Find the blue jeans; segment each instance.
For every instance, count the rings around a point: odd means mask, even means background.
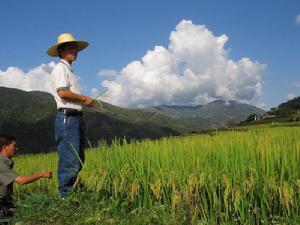
[[[59,192],[62,197],[66,197],[68,192],[72,187],[76,180],[78,172],[81,170],[84,162],[84,132],[85,128],[84,126],[84,122],[81,116],[65,116],[63,112],[57,112],[55,124],[55,138],[58,145],[58,154],[59,158],[58,167],[58,174]]]

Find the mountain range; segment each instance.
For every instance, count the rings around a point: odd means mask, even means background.
[[[155,112],[169,117],[175,120],[184,125],[194,132],[199,132],[203,130],[212,129],[228,126],[239,123],[247,118],[251,114],[263,114],[265,110],[263,110],[251,105],[239,103],[235,101],[226,101],[219,100],[212,102],[205,105],[191,106],[170,106],[166,105],[151,107],[144,109],[145,111],[150,112]]]
[[[147,138],[153,139],[168,136],[175,136],[225,126],[245,120],[251,113],[261,114],[265,111],[253,106],[232,101],[216,101],[206,105],[192,106],[171,106],[165,105],[145,108],[143,109],[130,109],[118,107],[102,101],[103,109],[89,108],[84,108],[84,117],[86,125],[86,135],[89,144],[93,146],[103,143],[110,143],[115,140],[121,140],[125,138],[127,141],[136,140]],[[28,153],[47,152],[54,151],[56,148],[54,137],[54,123],[56,111],[56,105],[53,97],[48,93],[36,91],[32,91],[28,92],[12,88],[0,87],[0,103],[2,107],[0,109],[0,133],[6,133],[16,136],[19,149],[21,153]]]

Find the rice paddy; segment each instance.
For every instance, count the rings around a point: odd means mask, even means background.
[[[129,144],[123,142],[122,145],[117,141],[110,146],[103,144],[97,148],[90,148],[86,153],[86,159],[84,167],[80,173],[77,186],[81,187],[79,192],[74,193],[69,200],[63,202],[57,198],[58,194],[56,177],[51,181],[41,180],[32,184],[23,186],[15,185],[14,195],[20,206],[17,212],[16,221],[22,221],[26,224],[182,224],[299,224],[300,192],[300,127],[258,127],[244,131],[213,132],[209,134],[166,138],[154,141],[147,140]],[[48,154],[19,156],[15,157],[15,170],[22,174],[29,174],[36,171],[45,170],[51,170],[56,174],[57,154]],[[38,210],[44,211],[42,216],[36,214]],[[74,209],[75,201],[81,202]]]

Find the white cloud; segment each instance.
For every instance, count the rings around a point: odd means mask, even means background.
[[[287,96],[287,99],[290,100],[294,99],[296,96],[295,94],[291,93],[290,92]]]
[[[39,66],[29,70],[28,72],[24,72],[24,71],[16,67],[10,67],[5,71],[1,71],[0,69],[0,86],[1,86],[20,89],[28,91],[32,91],[34,90],[50,92],[49,86],[49,76],[55,64],[54,62],[51,62],[47,64],[43,64]]]
[[[226,35],[216,36],[203,25],[195,25],[191,21],[183,20],[176,26],[175,30],[171,32],[169,39],[169,46],[166,48],[162,46],[155,46],[153,50],[149,50],[141,60],[133,61],[120,71],[119,75],[112,80],[106,80],[102,81],[102,86],[108,89],[107,94],[103,96],[103,100],[119,106],[130,107],[143,107],[152,105],[169,104],[183,105],[194,104],[205,104],[216,99],[229,100],[235,100],[246,103],[257,105],[263,104],[258,100],[262,91],[261,76],[267,65],[252,61],[248,58],[242,58],[236,62],[228,58],[228,52],[224,47],[229,38]]]
[[[117,71],[112,69],[106,69],[104,70],[100,70],[97,75],[97,76],[102,77],[113,77],[117,75]]]
[[[300,25],[300,14],[298,14],[295,19],[295,23],[298,25]]]

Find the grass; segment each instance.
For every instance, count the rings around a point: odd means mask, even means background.
[[[240,131],[214,132],[214,134],[171,138],[166,138],[155,141],[146,141],[128,144],[115,142],[112,146],[103,145],[98,148],[87,150],[86,155],[86,162],[78,180],[77,188],[65,202],[58,197],[57,184],[56,178],[51,181],[41,180],[33,184],[21,186],[15,186],[15,197],[19,205],[14,222],[22,221],[22,224],[295,224],[299,223],[300,193],[300,127],[264,127]],[[57,158],[56,154],[21,156],[15,158],[16,171],[26,174],[41,170],[53,170],[56,174]]]

